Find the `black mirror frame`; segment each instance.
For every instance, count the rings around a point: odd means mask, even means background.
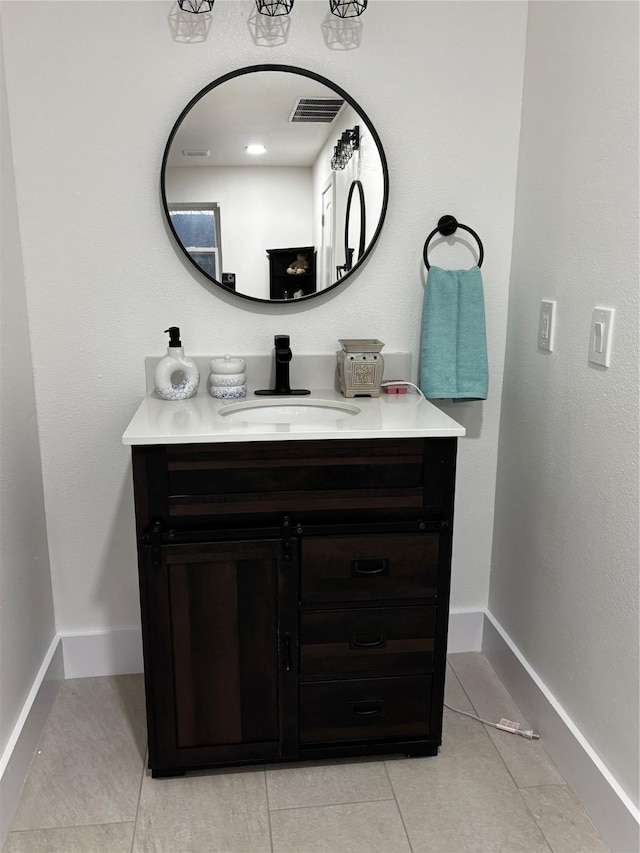
[[[349,241],[349,231],[351,207],[353,192],[357,188],[359,197],[360,211],[360,226],[357,261],[363,257],[365,248],[366,214],[366,205],[363,185],[360,180],[353,180],[348,191],[345,219],[345,225],[344,244],[345,256],[348,272],[352,269],[350,256]]]
[[[245,67],[223,75],[202,89],[193,97],[182,111],[174,124],[164,149],[161,168],[161,199],[166,221],[177,245],[189,262],[202,276],[218,286],[224,291],[254,302],[282,305],[298,304],[323,295],[341,285],[356,272],[370,254],[378,239],[387,213],[389,190],[389,175],[386,157],[378,134],[368,117],[356,101],[340,87],[319,74],[294,66],[274,64],[264,64]],[[220,281],[207,274],[192,258],[180,240],[172,223],[166,193],[165,175],[167,163],[172,143],[181,124],[194,105],[212,90],[229,80],[247,74],[262,71],[275,71],[299,74],[322,84],[334,91],[342,98],[358,113],[359,121],[365,124],[375,142],[381,161],[383,176],[383,193],[382,206],[378,224],[369,244],[364,251],[364,228],[361,229],[360,244],[361,248],[357,261],[346,271],[344,275],[327,288],[297,299],[285,301],[259,298],[231,290]],[[360,181],[353,181],[349,191],[345,230],[345,249],[347,241],[348,216],[354,184],[359,184],[361,203],[361,211],[364,212],[363,190]]]

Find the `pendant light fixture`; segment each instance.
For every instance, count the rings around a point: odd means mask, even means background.
[[[294,0],[256,0],[256,5],[259,13],[266,16],[273,17],[289,14],[294,4]]]
[[[368,0],[329,0],[331,12],[336,16],[342,18],[347,18],[358,17],[366,10],[367,6]]]
[[[337,141],[331,161],[331,166],[332,170],[337,171],[344,169],[354,153],[359,149],[360,137],[360,130],[359,125],[355,125],[352,129],[345,130]]]
[[[184,11],[196,14],[205,13],[211,13],[215,0],[177,0],[179,8]]]

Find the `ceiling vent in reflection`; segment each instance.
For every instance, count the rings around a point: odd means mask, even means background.
[[[210,156],[210,149],[183,149],[182,153],[184,157],[193,158],[204,158]]]
[[[334,98],[299,98],[295,104],[290,114],[289,119],[290,122],[302,122],[331,123],[340,111],[344,103],[344,99]]]

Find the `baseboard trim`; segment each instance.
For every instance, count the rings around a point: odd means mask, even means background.
[[[481,651],[482,643],[484,619],[484,611],[458,611],[452,610],[449,616],[449,625],[447,649],[447,653],[454,653],[476,651]]]
[[[100,632],[61,634],[66,679],[138,673],[143,672],[142,640],[140,628]]]
[[[3,844],[17,807],[25,780],[42,735],[54,701],[64,678],[63,658],[60,639],[56,634],[46,654],[6,746],[0,759],[0,849]]]
[[[542,733],[547,751],[591,818],[610,848],[617,853],[637,853],[640,848],[640,813],[556,698],[528,662],[496,618],[487,610],[485,614],[482,650],[501,680],[534,728]]]

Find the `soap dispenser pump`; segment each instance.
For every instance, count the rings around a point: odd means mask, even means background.
[[[156,367],[154,375],[154,385],[156,393],[165,400],[176,400],[187,399],[195,395],[198,389],[200,378],[198,367],[192,359],[186,356],[180,338],[180,329],[176,327],[171,327],[164,331],[170,334],[170,338],[166,356],[162,358]]]

